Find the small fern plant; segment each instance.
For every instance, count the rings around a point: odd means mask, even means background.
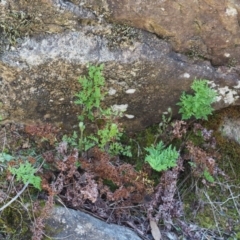
[[[78,117],[80,121],[79,123],[80,137],[75,131],[71,137],[64,135],[63,137],[63,141],[69,143],[73,147],[79,149],[81,153],[87,151],[94,146],[98,146],[102,151],[106,151],[112,156],[120,154],[127,156],[131,156],[130,146],[126,146],[122,145],[120,141],[123,133],[118,123],[118,119],[123,116],[122,112],[111,107],[109,108],[101,108],[101,102],[104,98],[107,93],[108,92],[104,91],[105,79],[102,72],[104,65],[102,64],[98,66],[88,65],[88,75],[80,77],[78,80],[81,86],[81,90],[75,95],[76,99],[75,104],[82,106],[82,114]],[[85,129],[86,127],[85,123],[89,120],[95,124],[95,133],[86,135]]]
[[[33,175],[36,173],[36,170],[28,161],[24,163],[20,163],[19,167],[18,168],[9,166],[9,170],[12,174],[16,175],[16,180],[19,181],[23,181],[24,184],[28,184],[27,183],[31,184],[36,188],[40,190],[41,190],[41,178],[38,176]]]
[[[80,117],[79,115],[79,120],[83,121],[85,116],[92,121],[94,120],[94,108],[96,109],[100,109],[100,104],[101,102],[104,98],[105,94],[101,90],[105,83],[105,79],[102,74],[103,67],[104,67],[102,63],[100,66],[96,66],[90,65],[88,67],[88,77],[84,76],[79,78],[78,81],[80,84],[82,89],[76,94],[74,95],[78,98],[77,99],[74,104],[82,105],[83,107],[83,111],[81,115]]]
[[[191,86],[191,87],[194,91],[194,95],[190,95],[185,93],[184,91],[179,100],[181,101],[176,104],[181,107],[180,108],[179,113],[183,114],[182,115],[182,119],[184,120],[189,119],[193,116],[197,119],[203,119],[207,120],[208,119],[208,115],[211,115],[213,110],[214,110],[211,106],[212,103],[216,101],[217,94],[215,90],[211,89],[208,85],[208,81],[206,80],[194,80],[194,81]]]
[[[165,147],[162,141],[161,141],[155,146],[153,145],[149,147],[145,148],[145,149],[148,153],[145,158],[145,161],[148,162],[153,169],[160,172],[160,171],[164,171],[169,169],[169,168],[177,166],[177,163],[176,163],[179,156],[179,154],[176,150],[174,146],[173,148],[171,145],[166,148]]]

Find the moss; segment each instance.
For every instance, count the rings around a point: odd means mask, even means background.
[[[240,239],[240,232],[237,232],[235,236],[237,238],[235,239]]]
[[[188,134],[188,140],[192,142],[195,146],[201,146],[204,142],[204,137],[203,139],[200,129],[198,133],[197,131],[197,134],[192,131],[191,130]]]
[[[76,21],[72,21],[73,17],[70,13],[61,13],[55,8],[46,1],[38,0],[33,1],[25,0],[20,0],[16,1],[7,8],[2,10],[2,12],[0,8],[0,54],[10,47],[15,45],[23,39],[24,37],[29,36],[39,35],[40,33],[44,34],[48,34],[62,32],[67,29],[72,28],[76,23]]]
[[[64,231],[64,225],[63,223],[61,228],[59,224],[58,225],[56,228],[55,226],[50,224],[46,224],[44,230],[45,236],[43,236],[43,240],[50,240],[54,238],[50,237],[52,238],[46,236],[53,236],[53,237],[60,233]]]
[[[183,202],[184,202],[184,210],[186,214],[186,219],[189,221],[193,221],[201,227],[216,231],[216,224],[217,224],[222,234],[228,233],[223,239],[231,239],[229,236],[234,236],[232,239],[238,239],[237,235],[240,229],[238,221],[239,221],[239,214],[235,206],[239,206],[239,202],[238,198],[234,198],[231,196],[238,196],[240,193],[239,185],[240,167],[239,163],[240,149],[239,144],[235,141],[227,138],[223,136],[220,130],[225,118],[240,118],[240,107],[232,107],[215,112],[212,116],[210,116],[208,121],[201,122],[202,125],[209,130],[213,130],[213,135],[216,140],[216,145],[215,154],[219,157],[215,158],[217,165],[228,176],[227,180],[224,176],[216,176],[215,178],[217,182],[206,187],[202,182],[196,179],[189,178],[184,183],[184,189],[181,189]],[[194,142],[195,145],[202,146],[204,143],[202,139],[189,132],[189,139]],[[188,168],[185,168],[184,177],[186,179],[186,172],[189,173]],[[231,232],[229,232],[229,228],[232,228]]]
[[[238,64],[238,60],[235,58],[229,58],[227,65],[227,67],[231,67],[229,68],[233,67],[236,67]]]
[[[32,234],[30,230],[31,222],[29,218],[28,212],[20,205],[15,202],[15,203],[3,210],[0,217],[0,223],[1,227],[0,228],[0,232],[4,235],[6,239],[16,240],[20,240],[31,239]]]
[[[113,181],[106,179],[104,179],[103,182],[103,184],[108,186],[112,192],[113,192],[118,189],[118,186],[117,185],[113,183]]]
[[[240,108],[238,105],[237,107],[233,107],[227,108],[217,112],[210,117],[208,121],[203,123],[203,125],[209,129],[211,129],[214,131],[213,134],[216,140],[218,152],[219,152],[221,156],[218,160],[217,163],[222,170],[232,179],[237,182],[236,183],[236,184],[240,183],[240,178],[237,176],[240,176],[240,167],[239,162],[240,150],[239,143],[235,141],[223,136],[221,132],[221,127],[223,123],[225,118],[239,119],[240,117]]]
[[[132,156],[131,158],[124,158],[124,161],[131,164],[135,165],[135,167],[138,171],[143,169],[144,164],[145,160],[144,162],[145,155],[146,153],[144,148],[150,146],[154,143],[156,139],[157,127],[157,126],[155,125],[148,128],[138,132],[131,136],[128,136],[126,133],[122,138],[122,143],[126,145],[131,146]]]
[[[111,33],[109,33],[105,35],[108,41],[108,45],[110,49],[118,48],[119,46],[123,47],[131,45],[133,45],[134,42],[139,39],[139,31],[136,29],[126,25],[127,24],[114,24],[116,23],[112,24]]]
[[[5,47],[9,45],[15,45],[19,39],[28,35],[31,33],[31,25],[33,20],[31,16],[25,12],[21,11],[16,11],[8,9],[7,9],[5,13],[5,17],[0,20],[0,32],[2,32],[2,43],[3,43],[1,47],[4,48],[4,43],[5,45]]]
[[[232,200],[229,200],[229,196],[230,192],[226,189],[218,185],[207,188],[204,186],[199,186],[199,188],[195,188],[195,191],[192,190],[187,193],[183,199],[184,203],[184,208],[185,216],[188,221],[194,221],[199,226],[211,230],[216,231],[216,225],[218,226],[222,233],[228,232],[228,227],[231,227],[233,229],[238,226],[238,222],[239,216]],[[234,194],[240,194],[236,192],[235,192]],[[231,232],[234,233],[234,231]]]
[[[0,232],[4,237],[4,239],[17,240],[22,240],[31,239],[32,233],[30,229],[32,225],[32,220],[33,218],[31,208],[29,205],[29,196],[31,196],[31,200],[34,200],[34,196],[37,196],[37,192],[35,188],[28,187],[28,191],[26,191],[15,201],[9,206],[4,209],[0,214]],[[9,184],[6,180],[8,178],[6,170],[0,176],[0,181],[1,197],[5,196],[4,197],[4,202],[1,203],[2,206],[12,199],[10,198],[14,196],[15,192],[14,190],[6,192],[6,189],[10,189]],[[18,191],[23,187],[15,183],[14,187]],[[9,196],[9,192],[11,192],[11,196]]]
[[[186,53],[187,56],[192,59],[197,60],[204,60],[209,59],[206,57],[206,53],[202,51],[199,47],[200,46],[195,45],[191,45],[189,49]]]
[[[145,162],[145,158],[146,154],[145,148],[150,146],[155,143],[157,139],[158,129],[158,125],[156,124],[134,134],[135,135],[129,136],[125,134],[122,140],[123,143],[127,145],[131,146],[132,156],[131,158],[122,158],[124,161],[133,165],[137,171],[142,171],[146,173],[147,173],[148,177],[146,178],[150,181],[153,181],[153,185],[155,185],[156,186],[159,182],[159,178],[160,180],[161,173],[158,172],[153,170],[148,163]]]

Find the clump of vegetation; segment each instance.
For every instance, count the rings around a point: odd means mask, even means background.
[[[190,95],[185,93],[184,91],[182,95],[181,94],[180,102],[176,104],[181,107],[179,111],[182,115],[182,119],[184,120],[189,119],[193,116],[196,119],[203,119],[207,120],[208,119],[208,115],[211,115],[213,111],[211,104],[215,102],[217,94],[215,90],[211,89],[208,85],[208,81],[206,80],[194,80],[194,81],[191,87],[194,91],[194,95]]]
[[[36,188],[40,190],[41,190],[41,179],[39,176],[35,176],[37,169],[36,169],[28,162],[24,163],[20,163],[19,167],[9,167],[9,171],[13,174],[16,175],[16,180],[19,181],[23,181],[24,184],[31,184]]]
[[[88,67],[88,77],[84,76],[79,78],[78,81],[81,87],[81,91],[80,91],[74,95],[78,98],[77,99],[74,104],[81,105],[83,108],[82,114],[79,116],[79,120],[83,121],[85,117],[93,121],[94,119],[94,111],[101,111],[100,104],[101,102],[104,98],[105,93],[104,93],[101,88],[105,85],[105,80],[102,74],[103,66],[103,65],[97,66],[99,67],[90,65]]]
[[[120,141],[122,134],[122,130],[119,123],[118,124],[118,119],[122,116],[122,112],[114,109],[110,107],[105,109],[101,107],[101,101],[104,100],[104,96],[107,94],[103,89],[105,83],[105,79],[102,74],[103,69],[103,65],[97,66],[88,65],[88,77],[80,77],[78,81],[81,86],[81,90],[75,95],[77,99],[75,103],[82,106],[82,114],[78,117],[80,121],[79,126],[80,134],[79,138],[76,132],[74,132],[72,137],[63,136],[63,140],[69,143],[74,147],[77,147],[81,152],[88,150],[94,146],[98,146],[102,150],[107,152],[113,156],[120,154],[127,156],[131,156],[130,146],[123,146]],[[90,120],[95,123],[95,133],[85,135],[85,123]],[[99,128],[97,122],[101,121],[101,125]]]
[[[145,148],[145,149],[148,153],[148,154],[145,159],[145,161],[147,161],[154,170],[159,171],[165,171],[170,168],[173,167],[177,166],[176,162],[178,157],[179,157],[179,153],[176,150],[174,146],[173,148],[170,144],[166,149],[162,141],[161,141],[155,146],[153,145],[150,147]]]
[[[195,80],[191,88],[195,91],[194,95],[183,94],[179,103],[182,120],[173,120],[171,107],[162,116],[161,123],[151,131],[146,131],[146,140],[142,146],[136,139],[132,140],[142,154],[142,163],[136,166],[139,159],[122,160],[121,155],[131,157],[130,146],[122,143],[123,130],[119,121],[123,114],[115,109],[103,107],[102,101],[107,93],[104,91],[105,81],[103,74],[103,65],[97,66],[89,65],[87,75],[79,77],[80,90],[76,95],[75,103],[81,107],[82,111],[79,117],[79,130],[74,132],[71,136],[58,137],[57,129],[48,124],[44,126],[26,126],[24,131],[38,149],[48,146],[39,158],[29,149],[28,153],[31,157],[22,156],[23,149],[17,150],[18,158],[4,148],[0,156],[0,165],[4,168],[5,179],[11,179],[11,185],[21,190],[14,197],[14,191],[9,191],[4,196],[0,190],[0,199],[3,203],[2,211],[6,213],[14,203],[24,195],[25,189],[30,189],[26,195],[30,196],[38,191],[42,192],[46,200],[42,208],[42,202],[36,199],[31,201],[31,209],[28,214],[32,222],[32,239],[41,239],[44,232],[44,219],[48,218],[56,198],[74,208],[81,208],[89,210],[113,223],[122,222],[128,222],[144,237],[148,236],[150,227],[153,238],[157,239],[167,231],[175,231],[179,238],[200,239],[206,237],[213,240],[215,236],[226,236],[224,229],[227,221],[218,222],[226,203],[230,200],[236,207],[238,203],[232,192],[232,186],[225,187],[220,181],[221,178],[227,180],[226,174],[217,166],[218,155],[216,149],[217,144],[212,131],[204,127],[198,119],[206,119],[212,112],[211,106],[217,94],[207,86],[207,80]],[[186,211],[188,217],[192,214],[193,210],[201,226],[201,219],[206,223],[202,226],[212,228],[208,231],[198,226],[194,226],[182,217]],[[225,189],[229,194],[228,199],[220,203],[211,192],[212,186],[217,186],[218,191]],[[205,217],[201,217],[202,208],[212,211],[213,222]],[[19,148],[30,148],[30,142],[25,143]],[[191,117],[196,118],[195,122],[182,121]],[[239,234],[239,230],[235,226],[232,236]],[[190,203],[184,201],[192,196],[196,198]],[[11,238],[16,232],[3,235]],[[87,127],[89,123],[93,126],[90,132]],[[227,216],[236,222],[236,216]],[[7,231],[8,224],[2,230]],[[217,232],[213,227],[217,225]],[[10,202],[8,194],[11,198]]]

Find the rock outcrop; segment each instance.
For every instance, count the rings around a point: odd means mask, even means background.
[[[63,238],[75,240],[110,240],[140,240],[141,238],[137,236],[137,234],[125,227],[112,224],[108,224],[89,215],[82,212],[62,207],[55,207],[52,212],[51,216],[46,222],[46,228],[45,233],[48,237],[55,238]]]
[[[196,78],[202,78],[211,80],[221,97],[215,108],[225,107],[231,104],[240,104],[238,99],[240,83],[237,65],[234,69],[225,67],[214,68],[209,61],[190,58],[174,51],[186,50],[182,44],[188,45],[185,38],[180,38],[174,46],[174,41],[165,41],[165,34],[156,31],[164,27],[153,27],[154,31],[146,27],[154,24],[143,24],[146,14],[149,18],[154,19],[149,10],[155,9],[152,14],[163,11],[163,12],[172,11],[182,5],[172,1],[155,1],[128,1],[86,1],[38,0],[31,3],[22,0],[16,1],[6,0],[0,2],[1,12],[0,24],[2,33],[0,46],[2,51],[0,60],[1,100],[1,106],[0,113],[5,121],[19,121],[24,123],[33,121],[52,122],[70,130],[76,123],[80,109],[73,104],[75,94],[80,88],[77,82],[78,77],[87,73],[86,67],[87,63],[99,64],[104,63],[104,74],[107,83],[106,88],[109,93],[105,100],[105,105],[125,105],[127,109],[123,122],[129,130],[138,130],[157,122],[161,121],[161,115],[168,107],[172,107],[176,115],[177,111],[176,104],[179,100],[182,91],[189,91],[192,81]],[[169,25],[163,24],[171,34],[181,28],[177,23],[188,24],[181,20],[184,16],[188,19],[186,12],[188,8],[182,7],[182,11],[176,9],[176,19],[174,28]],[[144,28],[154,33],[108,22],[109,19],[124,22],[128,22],[134,26]],[[237,31],[230,36],[237,41]],[[165,21],[174,22],[169,16]],[[173,10],[168,4],[175,4]],[[133,8],[131,16],[128,10]],[[183,29],[192,29],[191,25]],[[199,14],[204,8],[199,7]],[[190,0],[189,7],[194,4]],[[186,36],[192,37],[187,31]],[[200,0],[195,5],[200,6]],[[233,53],[238,53],[236,47]],[[163,35],[162,40],[157,36]],[[206,10],[206,17],[210,13]],[[188,15],[193,16],[190,10]],[[236,6],[232,2],[231,7]],[[139,18],[135,16],[139,12]],[[157,24],[157,20],[151,20]],[[126,17],[122,16],[125,11]],[[219,48],[221,44],[216,44]],[[159,18],[164,17],[160,14]],[[220,6],[220,2],[216,7]],[[217,57],[213,54],[213,58]]]
[[[156,34],[161,38],[165,39],[171,43],[175,51],[201,58],[211,60],[212,64],[217,65],[237,65],[240,61],[240,29],[239,25],[240,17],[240,5],[238,0],[200,0],[178,1],[162,0],[158,1],[152,0],[107,0],[104,8],[109,10],[109,17],[111,20],[129,24]],[[96,4],[97,1],[92,1],[92,5]]]

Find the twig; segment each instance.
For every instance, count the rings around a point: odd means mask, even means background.
[[[28,181],[24,186],[21,191],[17,193],[17,195],[13,198],[6,204],[2,207],[0,208],[0,212],[4,210],[6,208],[16,200],[17,200],[17,199],[25,190],[28,186],[29,184],[29,183]]]
[[[5,137],[4,135],[4,140],[2,148],[2,154],[4,151],[6,143],[6,139],[8,139],[6,137],[7,133],[6,135],[6,130],[4,126],[4,133]]]
[[[136,227],[135,224],[129,221],[126,221],[127,226],[128,224],[133,230],[134,228],[134,231],[144,239],[148,239],[143,237],[146,235],[145,234],[145,233]]]
[[[222,236],[221,232],[218,226],[219,223],[218,222],[216,217],[215,212],[214,210],[218,211],[216,207],[214,205],[206,191],[203,191],[204,194],[209,201],[210,204],[212,208],[212,211],[214,219],[218,232],[220,236]]]
[[[240,211],[239,213],[238,207],[235,200],[233,199],[237,197],[234,197],[230,187],[228,185],[227,187],[230,193],[235,207],[240,217]],[[236,196],[239,197],[239,196],[240,195]]]

